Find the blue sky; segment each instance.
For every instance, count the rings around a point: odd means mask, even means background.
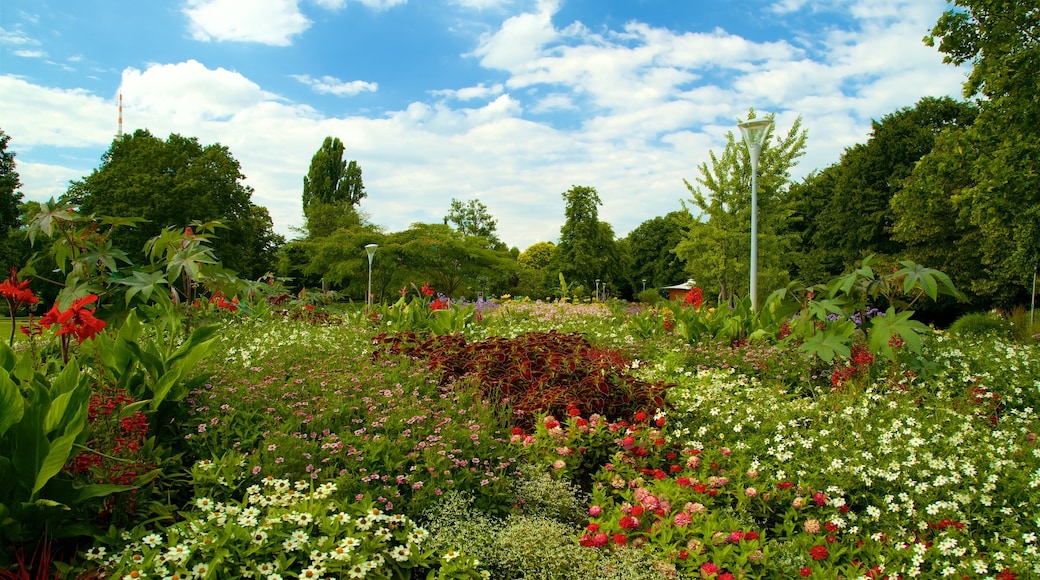
[[[0,126],[11,138],[26,199],[47,200],[98,166],[117,129],[117,94],[123,93],[123,131],[146,128],[159,137],[176,133],[226,145],[241,164],[255,203],[269,208],[277,231],[291,238],[301,220],[302,177],[325,136],[338,136],[361,167],[368,196],[360,206],[372,222],[396,232],[415,222],[441,222],[453,199],[480,199],[498,221],[499,237],[522,250],[537,241],[555,241],[563,221],[562,193],[574,185],[595,186],[601,198],[600,216],[621,237],[646,220],[680,208],[689,195],[682,180],[695,181],[710,150],[722,151],[728,134],[752,106],[760,113],[775,113],[779,132],[785,132],[799,115],[810,137],[794,178],[835,163],[845,148],[868,138],[871,120],[916,103],[923,96],[959,95],[966,71],[942,63],[942,55],[920,42],[947,6],[944,0],[418,0],[200,0],[128,2],[101,0],[2,0],[0,16]]]

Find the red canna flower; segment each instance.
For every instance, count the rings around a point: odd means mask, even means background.
[[[87,339],[91,339],[105,327],[106,323],[94,316],[94,311],[85,307],[97,301],[98,297],[94,294],[74,300],[71,306],[62,312],[56,303],[39,322],[40,327],[49,327],[57,323],[61,328],[55,333],[59,336],[70,335],[76,339],[80,344]]]
[[[427,282],[421,287],[421,292],[423,296],[431,296],[436,292]]]

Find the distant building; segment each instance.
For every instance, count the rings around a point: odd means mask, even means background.
[[[684,299],[688,291],[697,285],[694,279],[689,279],[685,282],[677,285],[663,287],[662,290],[668,291],[668,300],[676,300],[680,301]]]

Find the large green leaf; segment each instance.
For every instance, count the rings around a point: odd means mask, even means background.
[[[16,384],[11,380],[10,375],[6,372],[0,372],[0,438],[4,435],[11,426],[19,422],[23,417],[25,402]]]
[[[39,467],[32,490],[34,496],[52,478],[59,472],[71,456],[73,445],[80,434],[86,426],[87,410],[84,406],[81,413],[68,425],[63,435],[52,441],[42,462]]]

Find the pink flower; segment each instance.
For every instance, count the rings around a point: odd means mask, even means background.
[[[745,489],[745,495],[750,498],[756,497],[758,494],[758,490],[754,487],[749,487]]]
[[[711,578],[716,576],[718,572],[718,566],[711,562],[706,562],[700,566],[702,577]]]
[[[687,512],[681,512],[676,514],[673,521],[675,526],[680,527],[685,527],[692,521],[692,517]]]
[[[601,506],[597,505],[592,505],[589,509],[589,515],[592,517],[599,517],[602,512]]]

